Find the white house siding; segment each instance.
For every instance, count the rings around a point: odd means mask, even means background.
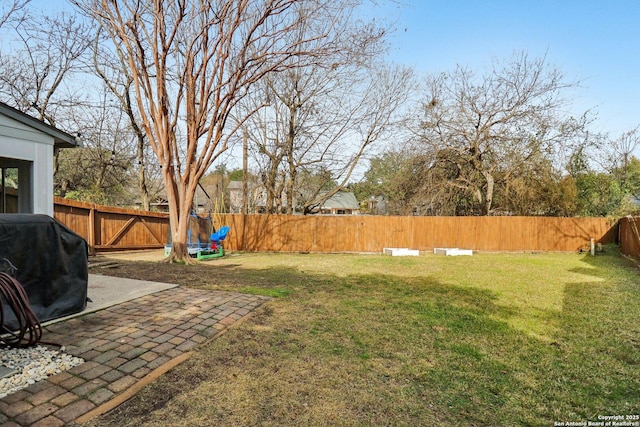
[[[45,214],[53,217],[53,169],[54,141],[53,136],[48,135],[9,117],[0,114],[0,165],[4,167],[18,167],[19,197],[19,213],[26,213]]]

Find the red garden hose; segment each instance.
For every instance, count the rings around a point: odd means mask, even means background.
[[[14,278],[4,272],[0,272],[0,293],[4,300],[14,313],[19,324],[19,329],[16,331],[12,331],[5,326],[4,319],[4,308],[0,303],[0,346],[21,347],[27,347],[35,345],[39,342],[42,336],[42,327],[37,316],[31,308],[27,294],[21,284]]]

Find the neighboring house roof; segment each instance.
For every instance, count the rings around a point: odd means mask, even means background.
[[[210,195],[199,185],[196,189],[196,191],[194,194],[194,203],[196,203],[199,208],[203,208],[207,206],[207,204],[211,204]],[[168,206],[168,200],[166,190],[165,188],[161,188],[155,200],[151,204],[152,206],[159,207],[163,207]]]
[[[321,205],[321,209],[328,210],[351,210],[356,211],[360,209],[360,205],[357,200],[353,192],[343,191],[339,191],[328,199]],[[264,186],[260,184],[257,185],[249,183],[249,187],[250,197],[255,207],[264,207],[266,204],[266,190]],[[230,194],[232,208],[236,206],[234,204],[240,205],[240,194],[242,190],[242,181],[231,181],[228,186]],[[286,197],[283,197],[282,206],[286,208],[287,204]]]
[[[82,145],[74,136],[63,131],[53,126],[47,124],[0,101],[0,114],[4,115],[25,125],[35,129],[54,138],[54,148],[72,148],[80,146]]]
[[[266,189],[264,185],[254,182],[249,181],[247,184],[247,196],[249,199],[249,204],[258,207],[264,208],[266,205]],[[243,188],[243,181],[229,181],[228,188],[230,193],[231,203],[230,207],[235,208],[241,207],[242,194]],[[286,205],[286,198],[283,198],[282,202],[285,207]]]
[[[228,185],[228,189],[231,190],[242,190],[243,184],[243,182],[241,181],[230,181]]]
[[[323,203],[322,207],[326,209],[349,209],[356,210],[360,208],[360,206],[353,192],[339,191],[328,199]]]

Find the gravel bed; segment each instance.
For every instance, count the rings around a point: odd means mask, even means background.
[[[10,368],[18,371],[13,375],[0,379],[0,398],[4,397],[50,376],[64,371],[81,364],[85,362],[83,359],[64,353],[64,346],[58,350],[50,349],[39,344],[38,346],[26,348],[0,348],[0,365]]]

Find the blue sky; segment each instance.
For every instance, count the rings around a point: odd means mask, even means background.
[[[568,78],[581,80],[583,87],[575,93],[574,113],[578,114],[592,108],[597,114],[594,131],[610,133],[613,137],[640,124],[640,0],[391,0],[373,13],[395,23],[397,30],[391,37],[391,60],[415,67],[419,75],[451,70],[459,63],[479,72],[490,63],[492,57],[506,59],[515,52],[525,51],[535,58],[546,54],[549,62],[562,70]],[[32,0],[31,7],[37,10],[70,9],[66,0]]]
[[[492,57],[505,60],[515,52],[526,51],[532,57],[547,56],[548,62],[560,68],[570,80],[582,80],[582,87],[574,93],[573,114],[579,114],[591,108],[597,115],[592,127],[593,131],[608,133],[614,138],[623,132],[634,128],[640,124],[640,0],[392,0],[378,2],[381,6],[372,10],[373,14],[395,24],[397,31],[391,35],[391,61],[415,67],[419,76],[434,72],[453,70],[458,63],[479,72],[490,63]],[[65,0],[32,0],[30,7],[36,10],[55,11],[71,8]]]
[[[526,51],[531,56],[539,57],[546,54],[549,62],[562,70],[568,78],[581,80],[583,87],[575,93],[575,114],[591,108],[598,113],[594,131],[609,132],[613,137],[640,124],[639,104],[640,96],[640,1],[550,0],[440,0],[399,0],[407,6],[386,5],[384,14],[388,19],[396,20],[397,31],[393,34],[391,58],[396,62],[414,66],[419,74],[451,70],[459,63],[479,72],[493,57],[506,59],[515,51]]]

